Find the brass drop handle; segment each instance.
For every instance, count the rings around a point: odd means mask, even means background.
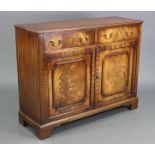
[[[50,40],[51,45],[54,46],[54,41],[52,40]]]
[[[62,40],[58,40],[58,44],[61,45],[62,44]]]
[[[83,40],[80,36],[79,41],[81,43],[83,43]]]
[[[103,37],[107,40],[112,38],[112,33],[110,33],[109,35],[108,34],[104,34]],[[108,37],[109,36],[109,37]]]
[[[50,40],[50,44],[54,47],[55,46],[55,42],[52,40]],[[58,40],[58,45],[61,45],[62,44],[62,40]]]
[[[104,34],[103,36],[106,40],[107,38],[107,34]]]

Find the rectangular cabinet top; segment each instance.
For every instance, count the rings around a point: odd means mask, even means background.
[[[24,29],[31,32],[40,33],[45,33],[57,31],[74,30],[83,29],[87,29],[105,27],[115,26],[119,25],[136,24],[140,24],[144,22],[142,20],[138,20],[130,19],[119,17],[103,17],[103,18],[85,19],[79,20],[81,19],[75,20],[58,21],[44,22],[40,23],[26,24],[18,24],[14,26],[17,28],[19,28]]]

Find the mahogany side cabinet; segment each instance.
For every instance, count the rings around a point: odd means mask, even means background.
[[[117,17],[104,17],[104,18],[77,20],[59,21],[39,23],[29,24],[21,24],[15,25],[16,37],[16,45],[17,61],[20,109],[19,114],[19,121],[23,126],[30,125],[35,129],[36,136],[41,139],[44,139],[50,136],[52,129],[66,123],[121,106],[125,106],[132,110],[137,108],[138,104],[137,89],[140,51],[141,29],[143,21],[139,20],[135,20]]]

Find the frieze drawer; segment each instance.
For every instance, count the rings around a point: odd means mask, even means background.
[[[113,27],[115,28],[111,27],[111,28],[100,29],[98,33],[98,42],[99,44],[108,43],[120,41],[133,39],[137,39],[138,35],[138,28],[134,26],[125,26],[121,27]]]
[[[51,50],[67,48],[78,47],[87,45],[91,45],[95,44],[95,35],[94,31],[71,31],[73,32],[68,32],[58,33],[54,34],[56,33],[45,35],[44,36],[44,44],[45,50]]]

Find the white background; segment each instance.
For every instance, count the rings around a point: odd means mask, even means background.
[[[140,0],[127,0],[129,1],[121,0],[114,0],[112,1],[108,0],[104,1],[104,0],[69,0],[59,0],[53,1],[55,0],[28,0],[24,1],[20,0],[1,0],[0,5],[0,10],[3,11],[34,11],[32,10],[41,11],[150,11],[155,10],[155,5],[153,0],[146,0],[148,1]],[[68,155],[87,155],[85,154],[93,155],[106,154],[104,155],[111,154],[128,155],[135,154],[139,155],[140,154],[147,154],[149,155],[153,154],[155,146],[153,145],[40,145],[8,145],[1,145],[1,146],[0,150],[2,155],[5,154],[18,154],[22,155],[29,154],[40,154],[44,155],[51,154],[55,155],[59,154],[63,155],[67,154]],[[4,21],[0,21],[0,23],[2,22]]]

